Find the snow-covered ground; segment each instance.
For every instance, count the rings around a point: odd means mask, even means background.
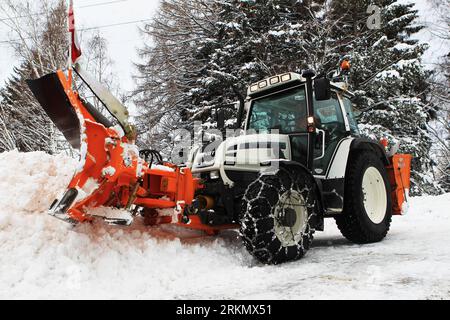
[[[130,228],[109,227],[99,223],[74,228],[49,216],[45,212],[50,203],[67,184],[76,165],[73,161],[62,156],[52,157],[42,153],[21,154],[17,152],[0,154],[0,299],[26,298],[63,299],[81,298],[168,299],[178,298],[193,299],[326,299],[330,298],[343,299],[450,299],[450,194],[437,197],[412,198],[409,216],[395,217],[390,234],[385,242],[364,246],[354,245],[342,238],[333,221],[327,221],[327,232],[317,234],[314,247],[303,260],[279,266],[264,266],[254,261],[247,253],[234,232],[226,232],[217,238],[193,237],[199,234],[182,230],[182,237],[176,237],[177,231],[170,227],[148,229],[138,222]]]

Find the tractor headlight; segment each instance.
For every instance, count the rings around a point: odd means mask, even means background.
[[[220,172],[218,171],[212,171],[210,174],[210,178],[213,180],[221,179],[220,178]]]
[[[274,85],[279,83],[280,82],[280,78],[277,76],[275,77],[270,78],[269,83],[270,81],[270,85]]]
[[[267,80],[266,80],[259,82],[259,83],[258,85],[260,89],[266,88],[268,85]]]
[[[258,91],[258,85],[256,84],[257,85],[252,85],[250,89],[251,92],[255,92]]]
[[[284,82],[290,81],[292,79],[291,74],[286,74],[281,76],[281,81]]]

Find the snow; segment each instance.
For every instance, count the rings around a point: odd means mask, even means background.
[[[133,163],[133,159],[138,159],[139,157],[139,150],[138,148],[135,144],[131,144],[122,142],[121,145],[123,149],[122,157],[124,162],[125,166],[130,167],[131,167]],[[137,172],[138,176],[140,176],[139,172]]]
[[[396,70],[388,70],[378,73],[377,76],[379,78],[387,78],[391,77],[394,78],[398,78],[400,77],[400,73]]]
[[[238,23],[234,22],[230,22],[226,24],[226,28],[227,27],[231,29],[240,29],[240,25]]]
[[[174,172],[176,171],[172,168],[166,166],[160,165],[152,165],[151,169],[156,170],[168,172]]]
[[[282,36],[286,34],[286,32],[282,30],[281,31],[277,31],[271,30],[268,32],[268,34],[273,36],[278,37]]]
[[[372,47],[376,47],[380,45],[382,43],[387,41],[387,39],[388,41],[387,36],[381,36],[383,37],[379,37],[381,38],[375,42],[374,43],[372,46]]]
[[[313,247],[303,260],[279,266],[263,266],[250,257],[234,231],[224,232],[216,238],[204,237],[199,233],[173,227],[147,228],[139,221],[129,228],[108,226],[99,221],[74,227],[45,214],[53,199],[66,187],[76,167],[76,161],[62,156],[50,156],[43,153],[26,153],[10,152],[0,154],[0,299],[38,298],[87,299],[105,298],[110,299],[301,299],[450,299],[450,211],[450,194],[434,197],[411,198],[408,216],[394,218],[390,234],[385,242],[363,246],[351,244],[341,236],[332,220],[326,221],[326,233],[317,233]],[[98,209],[97,214],[121,216],[117,210]]]
[[[396,44],[393,48],[399,51],[403,51],[410,50],[414,49],[416,46],[407,44],[405,43],[400,43]]]
[[[435,68],[435,64],[445,55],[448,54],[450,46],[450,39],[444,39],[436,35],[446,35],[448,32],[447,19],[444,18],[446,12],[448,12],[450,5],[447,0],[430,0],[422,1],[400,0],[397,2],[401,4],[414,3],[414,8],[412,9],[418,10],[420,16],[418,23],[426,27],[411,37],[423,43],[428,43],[430,46],[423,56],[422,63],[430,69]]]
[[[111,166],[106,168],[105,167],[102,171],[102,175],[105,177],[107,176],[111,177],[115,175],[116,171],[117,170],[113,167]]]
[[[97,180],[93,178],[89,178],[83,186],[82,188],[77,187],[78,194],[76,198],[75,203],[80,202],[86,199],[92,195],[99,187]]]

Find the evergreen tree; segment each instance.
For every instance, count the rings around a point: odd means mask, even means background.
[[[376,139],[387,138],[393,143],[400,142],[400,152],[413,154],[412,190],[411,195],[439,192],[439,187],[434,178],[430,151],[432,142],[427,125],[436,111],[429,98],[431,88],[429,83],[430,71],[425,70],[421,62],[421,57],[428,46],[410,38],[423,27],[416,24],[417,11],[413,9],[414,4],[403,4],[393,0],[368,1],[362,0],[332,1],[330,19],[340,19],[333,34],[340,53],[350,55],[352,60],[352,71],[349,79],[351,88],[358,95],[360,107],[363,111],[360,120],[362,133]],[[377,4],[381,10],[380,29],[368,29],[367,24],[367,8],[372,4]]]
[[[1,108],[3,115],[4,127],[0,129],[2,135],[10,138],[1,141],[0,147],[0,152],[17,148],[19,151],[26,152],[30,151],[43,150],[51,153],[56,151],[54,143],[54,131],[52,123],[38,103],[34,101],[34,97],[24,81],[32,77],[31,67],[29,63],[25,63],[21,66],[14,69],[14,75],[8,80],[4,89],[0,91],[2,99]]]
[[[185,1],[179,0],[165,0],[161,2],[159,11],[156,15],[153,22],[145,26],[143,32],[150,44],[139,50],[143,63],[137,65],[139,73],[136,77],[138,86],[133,94],[134,100],[139,112],[137,123],[141,143],[170,154],[172,137],[168,135],[179,127],[183,127],[187,120],[185,113],[188,107],[190,90],[202,86],[196,81],[203,71],[207,62],[198,57],[195,53],[199,44],[213,38],[216,21],[216,10],[210,1],[194,0]]]
[[[228,117],[232,118],[237,113],[233,103],[245,94],[248,84],[268,76],[289,71],[300,72],[303,68],[321,65],[317,47],[324,46],[328,38],[319,33],[324,32],[320,20],[320,1],[265,0],[259,1],[230,0],[218,1],[196,0],[164,0],[154,22],[146,26],[144,32],[153,40],[151,45],[139,51],[144,62],[138,66],[138,88],[135,93],[135,102],[141,112],[139,123],[141,132],[149,133],[146,142],[160,149],[170,148],[170,138],[167,134],[177,127],[188,127],[196,120],[201,121],[207,126],[214,126],[213,111],[219,108],[228,107]]]
[[[438,66],[435,74],[432,80],[433,89],[432,96],[434,102],[439,108],[436,119],[430,127],[434,137],[433,146],[437,164],[437,176],[442,186],[446,192],[450,192],[450,51],[446,51],[442,57],[438,60]],[[440,40],[442,48],[449,48],[450,40],[450,22],[449,18],[450,10],[450,2],[446,1],[432,1],[433,23],[429,25],[430,30],[436,38]]]
[[[167,0],[162,2],[159,14],[151,25],[146,26],[145,31],[153,40],[153,45],[140,51],[144,61],[139,67],[139,88],[136,92],[136,103],[141,111],[140,129],[154,137],[153,145],[159,148],[162,141],[169,147],[169,132],[180,125],[189,126],[196,119],[208,125],[213,121],[212,114],[214,109],[230,106],[238,99],[239,93],[244,93],[249,84],[271,75],[290,71],[299,72],[306,68],[314,68],[319,74],[327,75],[334,70],[343,56],[351,56],[352,68],[349,78],[350,89],[356,93],[363,112],[360,119],[362,132],[376,139],[387,137],[394,143],[400,141],[401,151],[414,154],[411,194],[439,192],[439,188],[434,180],[430,153],[431,141],[427,126],[435,110],[429,98],[429,71],[424,70],[420,58],[428,46],[412,40],[411,36],[423,27],[416,24],[417,14],[412,4],[404,4],[394,0],[334,0],[330,1],[250,0],[226,0],[218,1],[196,0]],[[369,18],[368,7],[375,4],[381,9],[380,29],[369,28],[367,22]],[[228,116],[232,118],[236,110],[230,107]]]
[[[0,135],[2,139],[0,146],[0,152],[16,148],[23,152],[39,150],[55,153],[58,149],[58,134],[54,126],[32,94],[25,81],[29,79],[35,79],[64,66],[67,62],[66,11],[65,1],[62,0],[48,8],[48,14],[38,16],[30,9],[30,5],[10,3],[11,8],[21,11],[22,15],[27,14],[29,30],[19,25],[21,36],[25,41],[18,43],[12,43],[16,50],[23,58],[21,65],[15,68],[13,74],[0,91]],[[50,3],[45,2],[44,8]]]

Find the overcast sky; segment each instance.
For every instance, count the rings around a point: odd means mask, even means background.
[[[125,23],[134,21],[151,19],[159,4],[159,0],[74,0],[75,14],[76,24],[78,29],[83,29],[121,23]],[[108,40],[110,55],[115,63],[114,70],[119,78],[122,89],[129,90],[133,88],[133,82],[131,76],[134,71],[132,62],[138,60],[136,53],[136,48],[141,46],[142,40],[138,28],[144,23],[131,23],[119,26],[104,27],[99,29],[102,35]],[[0,87],[12,71],[12,67],[18,63],[18,60],[11,48],[4,44],[0,44]],[[5,25],[0,23],[0,41],[7,40],[13,36]],[[83,39],[87,39],[89,35],[92,31],[83,31],[81,45],[83,48]],[[99,5],[86,8],[77,8],[91,5]]]

